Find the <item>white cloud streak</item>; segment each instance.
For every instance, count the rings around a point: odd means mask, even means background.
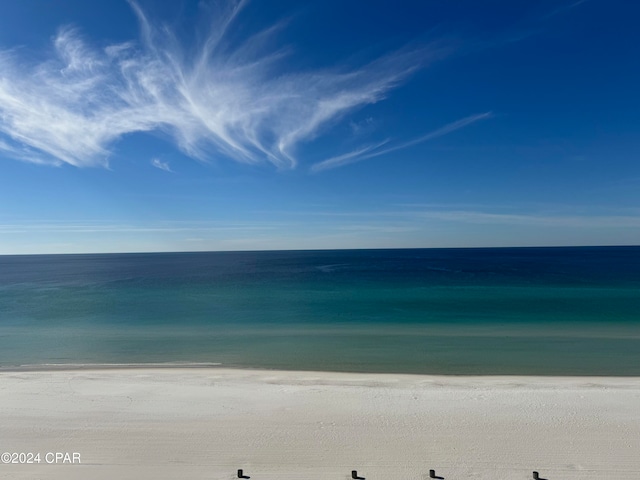
[[[167,172],[173,172],[170,167],[169,162],[164,162],[157,158],[153,158],[151,161],[151,165],[154,167]]]
[[[376,145],[365,146],[351,152],[330,158],[317,163],[310,168],[311,172],[316,173],[325,170],[339,167],[363,160],[380,156],[425,142],[445,135],[492,116],[492,112],[486,112],[481,114],[472,115],[446,125],[440,128],[409,141],[380,150],[377,149],[388,143],[388,140]]]
[[[578,0],[561,6],[560,6],[543,16],[542,19],[547,19],[557,15],[561,14],[574,8],[579,6],[588,0]]]
[[[483,225],[503,225],[537,227],[578,228],[640,228],[640,216],[616,215],[607,216],[597,215],[552,215],[530,214],[512,214],[459,210],[441,211],[431,210],[433,211],[412,212],[415,216],[423,219]]]
[[[444,54],[445,48],[435,46],[397,51],[355,68],[340,66],[328,69],[291,71],[283,64],[289,52],[286,48],[270,48],[283,24],[277,24],[251,35],[238,43],[230,33],[245,7],[245,1],[230,1],[217,11],[203,41],[195,49],[185,47],[167,26],[154,23],[136,3],[130,3],[140,22],[140,40],[96,48],[85,40],[77,29],[64,27],[54,36],[50,58],[40,62],[25,62],[18,50],[0,50],[0,150],[7,156],[30,162],[58,165],[65,163],[80,167],[107,166],[114,144],[125,135],[140,132],[163,132],[186,154],[202,161],[227,157],[239,162],[254,164],[267,161],[279,168],[294,168],[298,161],[297,152],[301,144],[310,141],[354,109],[378,102],[414,72]]]
[[[380,143],[367,145],[353,151],[327,159],[313,165],[310,170],[315,173],[325,170],[335,168],[359,161],[363,159],[370,158],[373,156],[377,156],[377,152],[374,151],[390,141],[387,139]]]

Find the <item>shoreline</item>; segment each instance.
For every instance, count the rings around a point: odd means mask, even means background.
[[[401,377],[416,378],[420,377],[435,378],[486,379],[497,379],[516,378],[536,380],[545,379],[640,379],[640,375],[625,375],[621,374],[609,375],[587,374],[582,375],[570,374],[563,375],[553,374],[475,374],[423,373],[401,372],[347,371],[291,369],[260,367],[232,366],[214,362],[160,362],[156,363],[75,363],[53,364],[29,364],[10,366],[0,366],[0,375],[13,373],[82,372],[107,372],[149,370],[165,371],[178,370],[200,370],[216,372],[234,373],[253,372],[297,375],[314,374],[333,376],[350,375],[363,375],[387,377]]]
[[[0,374],[22,373],[89,372],[107,372],[147,370],[151,371],[192,370],[201,370],[214,372],[235,373],[251,372],[260,373],[273,373],[296,376],[295,375],[315,374],[331,376],[365,375],[387,377],[406,377],[463,378],[468,379],[479,378],[496,378],[565,379],[585,379],[589,378],[604,379],[610,378],[629,379],[640,379],[640,375],[607,375],[587,374],[583,375],[527,374],[458,374],[436,373],[386,372],[289,369],[262,367],[231,366],[215,362],[159,362],[157,363],[82,363],[46,364],[28,364],[13,366],[0,366]]]
[[[369,480],[405,479],[425,480],[431,468],[446,479],[529,479],[534,470],[547,480],[636,479],[640,470],[640,410],[640,377],[564,377],[420,375],[233,369],[222,367],[117,367],[68,370],[0,371],[0,452],[75,452],[81,454],[81,465],[0,465],[0,475],[17,480],[44,478],[53,480],[110,479],[232,479],[240,467],[254,480],[306,478],[310,480],[351,478],[351,469]]]

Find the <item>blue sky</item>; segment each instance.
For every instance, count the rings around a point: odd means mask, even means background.
[[[640,244],[640,30],[636,28],[640,4],[623,0],[487,1],[230,1],[13,0],[0,2],[0,254],[155,251]]]

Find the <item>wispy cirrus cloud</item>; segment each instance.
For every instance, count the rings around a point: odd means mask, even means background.
[[[624,215],[612,215],[608,216],[598,215],[575,215],[529,214],[525,213],[515,214],[464,210],[427,210],[420,212],[414,212],[415,216],[423,219],[484,225],[507,225],[537,227],[582,228],[640,228],[640,216]]]
[[[240,43],[228,37],[246,6],[246,1],[229,1],[216,11],[204,40],[195,49],[186,47],[167,26],[153,20],[134,2],[129,2],[140,23],[140,40],[97,48],[85,39],[78,29],[62,27],[53,38],[50,58],[39,62],[26,63],[19,50],[0,50],[0,149],[5,155],[25,161],[56,165],[65,163],[80,167],[107,166],[114,144],[126,134],[155,131],[165,133],[187,155],[203,161],[223,157],[250,164],[269,162],[279,168],[294,168],[298,162],[297,151],[300,145],[317,137],[327,127],[355,109],[378,102],[416,71],[444,54],[447,49],[437,45],[396,51],[356,67],[342,66],[313,70],[293,70],[286,63],[288,49],[271,47],[284,24],[276,24],[247,36]]]
[[[542,19],[547,19],[566,12],[574,8],[579,6],[588,0],[577,0],[575,1],[569,2],[565,4],[561,4],[551,11],[542,17]]]
[[[170,167],[169,162],[165,161],[163,161],[157,158],[153,158],[151,161],[151,165],[154,167],[167,172],[173,172]]]
[[[313,165],[310,170],[315,173],[325,170],[335,168],[357,162],[363,160],[376,157],[406,148],[440,137],[492,116],[492,112],[487,112],[480,114],[472,115],[448,124],[431,132],[408,141],[389,146],[383,149],[380,148],[389,143],[389,139],[377,144],[367,145],[353,151],[324,160]]]

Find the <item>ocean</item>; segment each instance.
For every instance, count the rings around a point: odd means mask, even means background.
[[[231,252],[0,256],[0,368],[49,365],[140,364],[220,365],[225,367],[333,371],[476,375],[640,375],[640,247],[564,247],[548,248],[421,249]]]

